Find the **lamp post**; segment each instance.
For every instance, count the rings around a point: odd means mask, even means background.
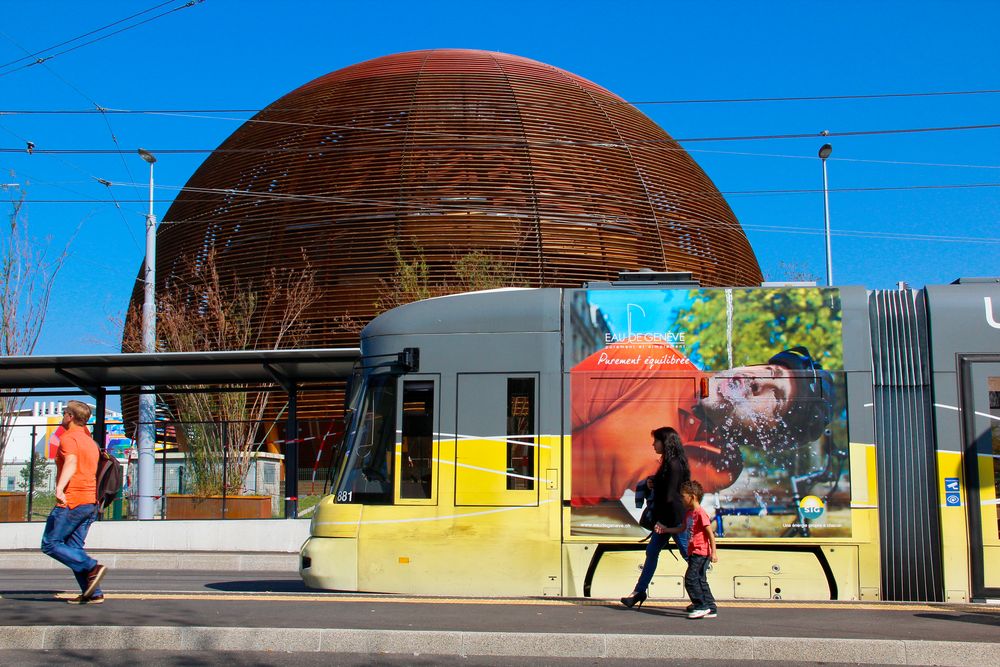
[[[155,434],[155,401],[154,386],[142,386],[139,399],[138,456],[138,500],[137,517],[141,520],[150,520],[154,518]],[[155,273],[156,220],[153,209],[154,188],[153,169],[156,157],[146,149],[138,148],[138,155],[149,164],[149,210],[146,216],[146,245],[143,276],[144,282],[144,297],[142,313],[142,344],[144,353],[154,353],[156,334]]]
[[[832,144],[825,144],[818,150],[818,156],[821,160],[822,164],[823,177],[824,211],[825,244],[826,254],[826,264],[827,286],[833,286],[831,238],[829,210],[828,189],[827,170],[826,161],[832,152]]]

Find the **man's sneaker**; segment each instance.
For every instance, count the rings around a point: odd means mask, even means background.
[[[88,598],[82,595],[80,595],[73,598],[66,600],[67,603],[73,605],[100,604],[104,603],[104,595],[101,595],[90,598]]]
[[[101,581],[105,575],[107,570],[106,566],[102,565],[99,563],[87,573],[87,586],[82,595],[86,598],[90,599],[97,587],[98,588]]]
[[[709,609],[695,609],[688,614],[686,618],[693,619],[698,619],[707,617],[711,616],[714,617],[716,613]]]
[[[704,616],[704,618],[717,618],[717,611],[713,610],[709,610],[709,613]]]

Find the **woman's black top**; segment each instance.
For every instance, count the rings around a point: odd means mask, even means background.
[[[673,459],[662,464],[656,474],[652,477],[654,494],[653,512],[657,521],[667,527],[675,527],[682,523],[684,515],[684,507],[679,491],[680,487],[683,482],[683,467],[677,459]]]

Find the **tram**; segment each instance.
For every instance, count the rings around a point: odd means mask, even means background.
[[[331,491],[313,513],[310,536],[300,551],[300,573],[307,586],[324,589],[440,595],[618,597],[631,591],[644,559],[645,538],[634,488],[657,469],[649,431],[667,425],[680,433],[694,478],[703,484],[720,551],[709,578],[717,598],[964,601],[1000,596],[1000,540],[997,511],[1000,462],[1000,279],[962,279],[951,285],[895,290],[767,284],[757,288],[701,288],[686,274],[632,273],[577,289],[505,289],[451,295],[403,305],[376,317],[361,333],[362,357],[351,382],[347,409],[348,427],[331,474]],[[683,599],[683,559],[664,551],[649,595]]]

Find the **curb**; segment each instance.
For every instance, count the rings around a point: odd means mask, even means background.
[[[1000,643],[909,640],[836,639],[776,637],[710,637],[686,635],[536,633],[409,631],[354,629],[311,629],[127,626],[50,626],[32,627],[0,626],[0,650],[146,650],[304,652],[516,657],[562,657],[632,659],[715,660],[776,661],[852,662],[859,664],[949,665],[965,667],[996,665],[1000,659]]]
[[[256,552],[233,552],[219,553],[192,551],[158,551],[114,552],[89,549],[87,553],[112,569],[139,570],[182,569],[202,571],[275,572],[298,572],[299,553]],[[28,569],[65,569],[64,565],[37,551],[0,551],[0,560],[3,564],[1,570]]]

